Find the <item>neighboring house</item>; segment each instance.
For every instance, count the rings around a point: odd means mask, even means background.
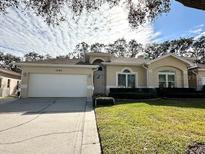
[[[205,84],[205,64],[196,64],[195,66],[189,69],[189,82],[190,88],[196,88],[197,90],[201,90]]]
[[[5,97],[13,95],[15,95],[19,87],[21,77],[20,73],[18,73],[2,68],[0,68],[0,97]]]
[[[161,57],[154,60],[146,60],[142,57],[136,58],[117,58],[109,54],[103,53],[87,53],[84,59],[79,60],[75,59],[70,60],[68,59],[53,59],[34,62],[27,62],[18,64],[22,69],[22,84],[21,88],[22,92],[22,97],[85,97],[90,98],[94,94],[108,94],[110,88],[115,88],[119,87],[124,88],[145,88],[168,87],[189,88],[188,73],[188,69],[194,66],[193,63],[183,58],[170,54]]]

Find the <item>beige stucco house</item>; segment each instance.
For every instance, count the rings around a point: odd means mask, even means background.
[[[112,88],[149,88],[168,87],[189,88],[189,80],[188,76],[189,68],[195,67],[193,63],[185,59],[172,54],[169,54],[153,60],[147,60],[142,57],[136,58],[125,58],[123,57],[117,58],[109,54],[103,53],[87,53],[84,59],[53,59],[34,62],[18,63],[22,70],[22,82],[21,89],[22,97],[85,97],[90,98],[94,94],[108,94],[111,87]]]
[[[18,73],[2,68],[0,68],[0,97],[8,97],[6,96],[16,95],[16,93],[19,87],[21,77],[20,73]]]

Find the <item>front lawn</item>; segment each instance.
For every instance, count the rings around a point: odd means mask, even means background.
[[[118,105],[105,107],[98,107],[96,110],[97,118],[97,122],[99,130],[103,151],[105,153],[143,153],[147,154],[152,153],[169,154],[180,153],[184,153],[187,146],[195,142],[205,142],[205,99],[196,99],[192,100],[188,99],[178,100],[166,100],[161,99],[161,100],[131,103],[126,102],[122,102]]]

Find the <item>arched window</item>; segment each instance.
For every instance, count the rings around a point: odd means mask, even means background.
[[[101,59],[97,59],[93,61],[92,64],[94,65],[98,65],[102,63],[103,62],[105,62]]]
[[[119,72],[117,76],[118,80],[118,87],[123,88],[135,88],[136,82],[136,74],[131,72],[129,69],[124,69],[120,74]]]
[[[125,73],[131,73],[130,70],[126,69],[122,72]]]
[[[98,70],[99,71],[103,71],[102,61],[103,63],[104,61],[100,59],[95,59],[97,60],[94,60],[92,64],[95,65],[99,65]]]

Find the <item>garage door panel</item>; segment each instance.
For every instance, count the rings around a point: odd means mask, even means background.
[[[29,88],[29,97],[86,97],[87,95],[87,76],[85,75],[67,75],[47,74],[32,74],[30,75]]]

